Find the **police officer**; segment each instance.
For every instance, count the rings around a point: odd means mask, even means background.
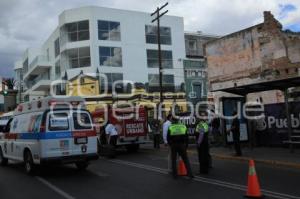
[[[186,167],[188,174],[189,177],[192,178],[194,177],[191,168],[186,149],[187,149],[188,139],[187,128],[184,124],[180,124],[178,120],[179,119],[173,118],[172,123],[169,128],[167,136],[167,140],[169,145],[171,149],[172,169],[172,173],[174,178],[176,179],[177,177],[177,161],[176,163],[177,158],[177,154],[181,157]]]
[[[197,147],[199,163],[200,167],[199,169],[201,174],[208,174],[210,164],[209,145],[208,138],[209,126],[207,122],[206,122],[204,118],[201,118],[199,123],[197,124],[196,128],[196,132],[197,136],[196,137],[197,143]]]

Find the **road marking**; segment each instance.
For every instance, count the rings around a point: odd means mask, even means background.
[[[109,174],[102,172],[96,171],[98,172],[91,171],[92,174],[93,172],[93,174],[103,178],[104,177],[105,178],[111,176]]]
[[[196,181],[214,185],[221,186],[227,188],[243,191],[245,192],[247,189],[247,187],[243,185],[236,184],[223,181],[219,180],[211,179],[198,176],[197,176],[193,179]],[[118,164],[120,164],[130,166],[147,170],[152,171],[163,174],[168,174],[168,173],[167,169],[165,169],[148,165],[132,162],[115,159],[116,160],[111,160],[109,161]],[[267,196],[279,199],[300,199],[300,197],[287,194],[280,193],[262,189],[262,193],[266,196]]]
[[[76,198],[67,193],[62,190],[48,181],[43,178],[39,177],[36,177],[36,179],[45,185],[49,188],[63,197],[67,199],[74,199]]]

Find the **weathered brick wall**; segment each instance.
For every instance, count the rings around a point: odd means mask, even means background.
[[[289,77],[298,74],[298,69],[300,66],[300,34],[284,31],[282,31],[282,26],[273,16],[270,12],[264,12],[264,22],[255,26],[249,28],[226,36],[206,44],[205,54],[207,59],[208,67],[208,74],[210,85],[212,90],[230,87],[239,86],[246,84],[256,83],[265,79],[280,78]]]

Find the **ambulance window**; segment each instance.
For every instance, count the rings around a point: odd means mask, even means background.
[[[91,121],[88,113],[83,113],[77,112],[79,113],[73,113],[74,127],[76,129],[91,129],[92,127]]]
[[[49,130],[52,131],[68,130],[69,129],[69,125],[68,114],[66,113],[51,113],[49,116]]]
[[[42,118],[42,115],[37,115],[35,119],[35,122],[33,126],[33,132],[36,133],[40,131],[40,126]]]

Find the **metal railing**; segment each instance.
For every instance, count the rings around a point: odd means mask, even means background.
[[[193,56],[202,57],[203,55],[203,51],[199,49],[194,50],[196,49],[187,49],[186,54],[188,56]]]
[[[50,76],[49,72],[45,72],[47,73],[44,73],[38,76],[34,79],[29,82],[28,84],[28,88],[31,88],[40,81],[43,80],[50,80]]]
[[[30,69],[37,65],[38,63],[43,62],[49,62],[48,58],[47,57],[47,56],[42,55],[38,55],[38,57],[37,55],[29,65],[29,69]]]

